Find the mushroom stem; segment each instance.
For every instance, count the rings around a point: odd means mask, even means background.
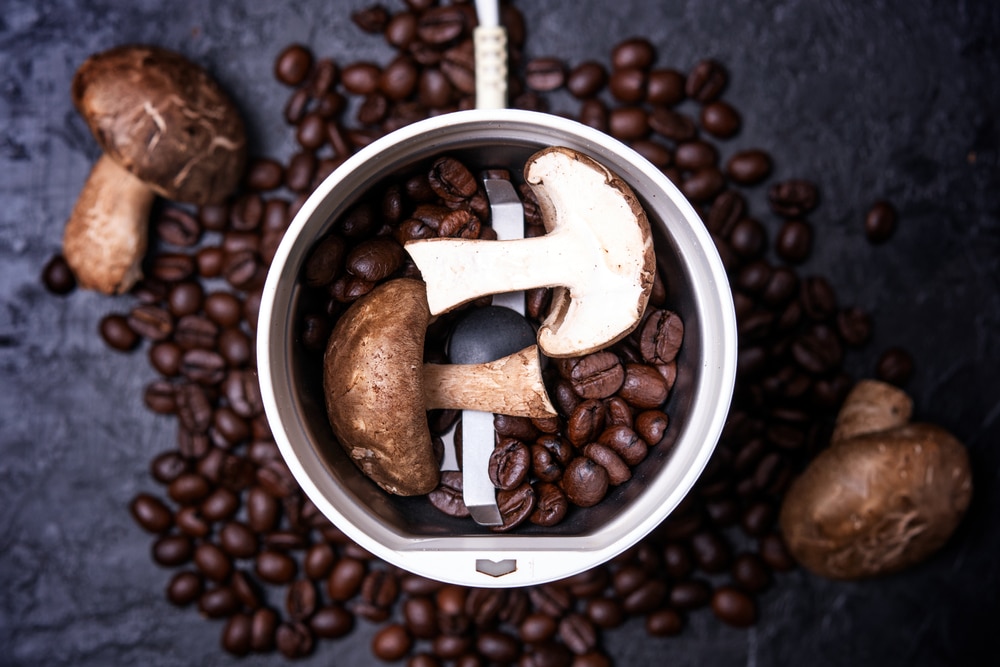
[[[93,166],[64,230],[63,253],[80,286],[109,294],[127,292],[141,276],[141,262],[146,250],[148,231],[148,218],[155,195],[148,186],[105,154]]]
[[[874,380],[860,380],[848,395],[837,417],[831,440],[831,445],[847,440],[855,436],[885,431],[908,423],[912,415],[912,400],[905,392],[890,384]]]
[[[542,379],[537,345],[533,345],[497,360],[480,364],[424,364],[423,371],[426,409],[468,409],[501,414],[536,418],[549,417],[557,414],[548,397]]]

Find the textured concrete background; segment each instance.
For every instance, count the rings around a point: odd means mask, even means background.
[[[919,417],[949,427],[970,447],[977,487],[969,516],[950,544],[927,563],[894,577],[858,584],[829,583],[801,571],[781,576],[761,601],[761,622],[752,630],[727,629],[706,611],[695,613],[681,638],[647,640],[639,621],[606,636],[605,644],[621,665],[992,665],[1000,616],[1000,497],[1000,165],[1000,5],[991,1],[886,0],[881,2],[797,0],[556,0],[518,3],[529,20],[528,55],[558,55],[573,64],[589,57],[606,61],[611,45],[631,35],[646,35],[659,47],[659,63],[685,70],[703,56],[720,59],[732,74],[726,98],[743,112],[743,130],[727,147],[763,146],[775,156],[776,177],[804,176],[820,183],[823,201],[815,216],[817,248],[805,270],[829,276],[842,299],[875,313],[875,340],[850,360],[855,375],[870,374],[879,351],[896,342],[912,352],[918,365],[911,385]],[[176,49],[209,68],[241,105],[251,126],[255,153],[286,157],[293,143],[280,118],[287,91],[271,79],[272,59],[282,46],[297,40],[341,61],[388,58],[382,41],[360,33],[345,17],[362,1],[6,0],[0,6],[0,571],[0,665],[223,665],[236,662],[217,648],[221,624],[169,606],[162,592],[169,576],[149,559],[150,539],[128,518],[127,503],[136,492],[155,488],[146,470],[150,457],[174,444],[174,421],[153,416],[142,407],[141,389],[154,375],[142,356],[108,352],[95,330],[102,314],[126,310],[128,301],[78,291],[65,299],[48,295],[37,278],[44,261],[59,248],[62,227],[98,149],[69,102],[69,84],[75,68],[91,53],[125,42],[150,42]],[[347,640],[321,642],[307,665],[368,664],[371,627],[362,624]],[[867,205],[881,196],[894,201],[902,219],[897,233],[885,246],[869,246],[860,227]],[[275,655],[242,659],[244,665],[282,663]]]

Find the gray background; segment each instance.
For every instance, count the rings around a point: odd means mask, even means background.
[[[953,541],[930,561],[900,575],[863,583],[830,583],[801,571],[783,575],[761,600],[761,621],[754,630],[731,630],[700,611],[679,639],[647,639],[639,621],[605,636],[605,645],[621,665],[990,665],[1000,621],[1000,531],[997,527],[1000,429],[1000,253],[998,133],[1000,110],[1000,4],[993,2],[910,1],[562,0],[518,3],[529,20],[528,55],[556,55],[573,64],[592,57],[606,62],[611,46],[630,35],[647,35],[659,48],[659,64],[686,70],[702,57],[717,57],[732,74],[725,98],[743,112],[743,130],[725,149],[760,146],[773,152],[777,177],[805,176],[821,184],[822,205],[814,215],[818,247],[804,270],[829,276],[843,301],[875,313],[875,339],[849,361],[856,376],[870,374],[879,351],[896,342],[912,352],[918,365],[910,386],[919,417],[948,427],[971,448],[976,487],[972,508]],[[64,299],[47,294],[37,279],[43,263],[59,249],[62,227],[98,149],[69,102],[69,84],[75,69],[90,53],[125,42],[152,42],[178,50],[209,68],[239,102],[251,126],[255,153],[286,158],[293,144],[280,116],[288,91],[271,79],[272,57],[286,44],[296,40],[342,62],[365,58],[384,62],[390,53],[380,39],[362,34],[347,19],[349,10],[369,3],[325,0],[256,1],[159,1],[4,0],[0,7],[0,665],[223,665],[235,662],[217,648],[221,624],[169,606],[162,593],[169,574],[150,560],[150,539],[128,518],[127,503],[140,490],[158,490],[146,473],[152,455],[174,445],[174,423],[142,408],[141,389],[154,375],[140,352],[128,356],[107,351],[95,329],[102,314],[127,310],[129,301],[78,291]],[[372,628],[363,624],[346,640],[322,642],[305,664],[367,664]],[[902,215],[899,231],[885,246],[869,246],[860,230],[865,209],[880,196],[893,200]],[[245,665],[282,663],[275,655],[243,659]],[[759,198],[751,206],[775,230]]]

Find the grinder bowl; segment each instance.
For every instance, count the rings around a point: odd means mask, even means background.
[[[263,290],[257,334],[258,372],[266,414],[278,446],[298,483],[323,514],[355,542],[384,560],[411,572],[446,582],[479,587],[506,587],[541,583],[566,577],[600,564],[636,543],[667,517],[693,486],[714,450],[727,415],[734,384],[737,346],[734,308],[726,274],[713,242],[697,213],[661,171],[624,144],[587,126],[553,115],[517,110],[474,110],[448,114],[409,125],[368,145],[334,171],[305,202],[287,231],[274,258]],[[635,467],[630,482],[610,489],[606,498],[595,507],[571,513],[563,523],[549,529],[532,526],[502,534],[438,513],[425,500],[390,496],[365,477],[337,444],[328,424],[318,370],[306,368],[296,339],[302,288],[299,276],[311,248],[352,204],[387,176],[442,154],[454,155],[473,168],[508,167],[516,175],[531,153],[550,145],[564,145],[589,155],[624,179],[639,197],[652,226],[658,266],[668,290],[667,307],[679,313],[685,324],[685,340],[678,359],[677,380],[664,411],[670,415],[668,438]]]

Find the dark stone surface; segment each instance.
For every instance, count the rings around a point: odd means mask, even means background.
[[[1000,463],[1000,165],[1000,5],[988,0],[863,2],[683,0],[653,3],[634,0],[520,2],[529,20],[528,54],[603,60],[618,40],[641,33],[658,45],[660,63],[686,69],[703,56],[715,57],[732,73],[725,97],[743,113],[743,130],[726,149],[760,146],[773,152],[777,177],[803,176],[821,183],[823,204],[815,215],[817,249],[805,270],[829,276],[842,298],[875,313],[875,340],[852,359],[855,375],[870,375],[879,352],[892,343],[910,349],[918,363],[910,385],[919,417],[950,428],[971,450],[976,486],[972,509],[952,541],[928,562],[896,576],[864,583],[831,583],[801,571],[781,576],[761,601],[760,624],[751,630],[730,630],[705,612],[695,613],[682,637],[668,640],[647,640],[638,621],[604,638],[620,665],[993,665],[1000,617],[998,498]],[[154,376],[141,351],[127,356],[107,350],[96,332],[101,315],[126,308],[126,301],[78,291],[63,299],[46,293],[37,277],[46,259],[59,249],[62,227],[98,149],[69,102],[69,83],[75,69],[90,53],[125,42],[152,42],[181,51],[210,69],[245,109],[257,153],[286,157],[292,141],[279,116],[287,92],[271,77],[272,59],[282,46],[296,40],[339,60],[384,59],[389,51],[381,40],[364,35],[347,21],[348,8],[368,3],[318,1],[6,0],[0,13],[0,573],[0,665],[214,665],[235,663],[218,648],[221,624],[169,606],[162,593],[169,575],[150,561],[150,539],[128,518],[127,503],[137,492],[154,488],[146,468],[153,454],[174,445],[174,422],[143,409],[141,389]],[[363,625],[345,640],[323,642],[303,664],[369,664],[371,627]],[[882,247],[867,244],[862,229],[869,203],[884,197],[901,212],[898,232]],[[274,654],[240,660],[245,665],[282,663]]]

